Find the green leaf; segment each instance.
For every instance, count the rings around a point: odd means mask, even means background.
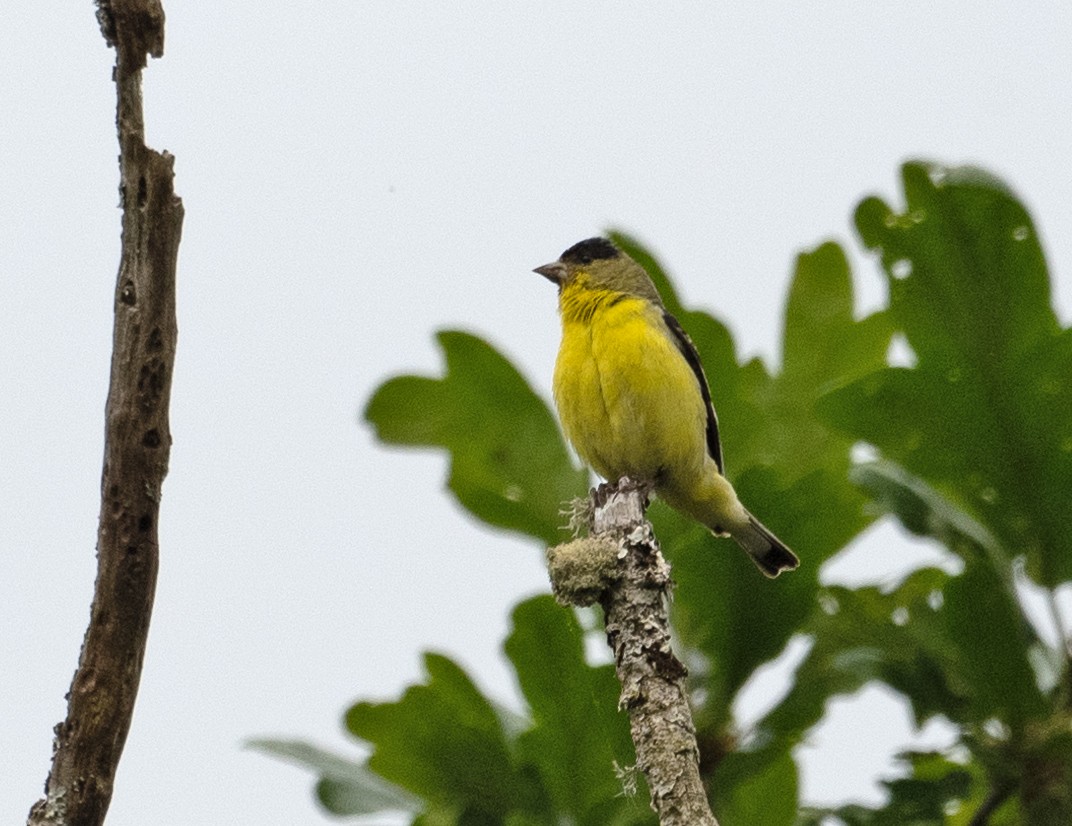
[[[853,589],[831,586],[820,595],[821,610],[807,625],[815,644],[800,667],[789,695],[760,723],[759,730],[773,742],[794,744],[821,718],[828,697],[856,691],[872,680],[881,680],[910,699],[918,726],[938,714],[963,725],[980,726],[990,719],[1002,720],[1019,731],[1025,721],[1045,715],[1045,705],[1027,660],[1024,622],[987,565],[974,565],[955,578],[935,568],[916,571],[889,594],[876,587]]]
[[[950,773],[937,770],[947,764],[934,756],[913,755],[913,776],[890,782],[891,802],[878,810],[851,805],[826,812],[852,824],[946,823],[947,803],[954,811],[976,812],[995,784],[1017,776],[1033,759],[1045,764],[1046,746],[1037,746],[1039,729],[1048,725],[1049,705],[1030,662],[1029,651],[1040,644],[1019,604],[1002,551],[988,530],[923,482],[890,462],[877,462],[857,468],[853,476],[912,531],[941,539],[966,561],[963,574],[952,576],[934,568],[914,572],[895,590],[829,588],[820,595],[821,611],[805,626],[814,638],[813,648],[798,671],[792,692],[759,726],[759,741],[774,749],[793,744],[823,713],[826,697],[855,691],[876,678],[904,694],[911,702],[918,725],[939,714],[960,725],[979,764],[969,770],[950,764]],[[1035,798],[1049,800],[1048,809],[1064,813],[1063,780],[1046,786]],[[994,823],[1017,823],[1018,804],[1010,801],[996,813]],[[996,726],[1008,733],[998,739],[982,734]],[[1055,777],[1052,767],[1027,776]]]
[[[573,465],[551,412],[512,365],[488,344],[473,335],[456,331],[444,331],[436,335],[446,358],[446,375],[442,378],[403,376],[388,380],[375,391],[364,413],[381,440],[393,444],[444,447],[451,453],[451,469],[448,486],[464,507],[489,524],[525,533],[550,544],[562,539],[561,504],[586,493],[588,474]]]
[[[886,312],[877,312],[861,320],[855,320],[851,271],[843,250],[836,243],[826,242],[810,252],[798,255],[795,277],[788,296],[783,344],[783,381],[793,386],[797,393],[806,394],[813,400],[832,385],[842,384],[883,366],[893,328]]]
[[[994,715],[1017,727],[1027,718],[1043,714],[1047,705],[1038,688],[1038,681],[1028,659],[1028,649],[1038,641],[1031,624],[1026,620],[1012,582],[1007,558],[986,529],[922,482],[889,463],[876,463],[860,468],[854,476],[912,531],[934,536],[963,557],[968,565],[963,575],[950,579],[945,589],[946,633],[956,648],[957,665],[970,685],[976,721]]]
[[[317,790],[321,803],[334,814],[348,816],[376,813],[382,811],[402,811],[415,813],[420,810],[420,800],[371,772],[365,765],[337,755],[302,741],[271,739],[255,739],[246,743],[249,747],[296,763],[312,770],[320,775]]]
[[[874,502],[887,512],[895,515],[909,532],[919,536],[932,538],[942,543],[969,564],[980,560],[980,551],[996,570],[1008,570],[1011,563],[1004,550],[985,527],[921,479],[913,476],[894,462],[876,461],[859,465],[852,470],[850,478],[869,492]]]
[[[866,245],[879,252],[888,275],[891,315],[919,360],[914,368],[883,369],[832,395],[823,409],[831,421],[882,449],[883,454],[929,482],[988,527],[1005,547],[1025,552],[1030,574],[1049,587],[1072,579],[1072,484],[1072,331],[1060,329],[1051,304],[1049,279],[1036,231],[1027,212],[1006,186],[974,168],[947,170],[918,162],[904,166],[905,210],[899,214],[875,197],[862,202],[856,214],[857,227]]]
[[[827,390],[847,383],[882,366],[892,331],[887,315],[878,313],[856,321],[851,274],[843,251],[834,243],[825,243],[813,251],[799,255],[786,306],[782,371],[772,381],[755,383],[751,403],[760,414],[739,426],[753,431],[746,466],[757,464],[776,468],[787,486],[820,470],[833,473],[828,485],[852,488],[844,483],[852,440],[839,431],[832,429],[815,414],[816,403]]]
[[[899,587],[887,593],[876,587],[853,589],[835,586],[824,589],[819,598],[821,608],[804,628],[814,639],[813,647],[799,668],[790,693],[760,724],[761,739],[795,746],[821,717],[828,699],[834,695],[855,692],[873,679],[883,681],[910,699],[918,726],[934,715],[944,714],[954,721],[965,719],[971,687],[960,673],[948,667],[956,655],[940,619],[948,575],[939,569],[922,569],[911,574]]]
[[[620,688],[611,665],[593,668],[584,661],[584,635],[572,611],[557,605],[550,596],[539,596],[519,604],[513,611],[513,629],[504,646],[533,715],[533,727],[519,737],[520,755],[537,768],[559,813],[571,815],[578,822],[607,823],[610,816],[608,801],[623,804],[621,783],[616,777],[615,767],[633,765],[635,756],[630,738],[627,716],[617,708]],[[598,810],[600,820],[592,820],[592,813]]]
[[[440,655],[428,653],[424,656],[429,682],[409,687],[399,701],[382,703],[361,702],[351,707],[345,718],[350,732],[373,745],[374,750],[368,761],[368,767],[391,782],[437,805],[458,807],[459,811],[473,812],[471,817],[500,819],[513,810],[534,813],[546,810],[540,785],[516,767],[499,718],[489,702],[455,663]]]
[[[796,821],[798,786],[796,766],[788,750],[778,753],[759,753],[737,752],[730,755],[720,764],[714,778],[716,813],[720,823],[756,826],[790,826]]]
[[[461,815],[454,807],[432,806],[413,821],[412,826],[458,826],[461,822]]]
[[[990,567],[983,565],[968,566],[963,575],[951,580],[946,590],[947,628],[949,638],[957,649],[956,665],[971,687],[970,695],[973,717],[981,721],[991,717],[1005,721],[1018,731],[1026,719],[1044,716],[1048,704],[1039,691],[1027,656],[1030,627],[1023,618],[1018,605],[1001,597],[1002,585]]]
[[[1030,216],[1008,186],[990,174],[974,167],[948,168],[921,162],[909,162],[902,167],[907,209],[899,216],[877,198],[866,199],[857,210],[857,226],[865,245],[880,252],[890,276],[891,309],[921,361],[935,362],[937,368],[954,369],[966,364],[1001,374],[1018,363],[1038,342],[1058,332],[1044,257]]]

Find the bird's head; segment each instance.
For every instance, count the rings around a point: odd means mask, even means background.
[[[558,261],[535,268],[534,272],[542,275],[558,285],[560,292],[569,288],[617,292],[649,300],[657,304],[661,304],[658,294],[649,276],[641,266],[607,239],[596,237],[579,242],[563,252]]]

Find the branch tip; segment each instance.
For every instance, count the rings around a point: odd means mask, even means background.
[[[155,58],[162,58],[164,50],[164,32],[165,16],[161,0],[97,0],[96,17],[102,34],[108,46],[117,49],[120,64],[137,68],[144,68],[147,54]]]

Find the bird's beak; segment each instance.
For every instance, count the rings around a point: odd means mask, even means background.
[[[565,279],[566,273],[566,266],[559,262],[552,263],[536,267],[533,271],[543,276],[554,283],[561,285]]]

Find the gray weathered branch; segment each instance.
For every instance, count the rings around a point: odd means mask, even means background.
[[[716,826],[699,771],[699,752],[684,683],[688,671],[671,650],[667,603],[671,584],[669,567],[663,558],[650,524],[644,516],[649,490],[624,478],[615,486],[605,486],[594,492],[590,508],[591,536],[550,550],[548,555],[553,588],[559,600],[584,606],[598,600],[604,609],[607,639],[614,652],[617,675],[622,686],[620,707],[627,710],[639,768],[645,776],[661,826]]]
[[[43,798],[33,805],[27,823],[100,826],[111,801],[115,773],[128,732],[140,678],[153,601],[158,563],[158,520],[161,485],[166,474],[171,441],[168,412],[176,340],[175,273],[184,210],[173,189],[173,157],[145,147],[140,75],[148,54],[162,55],[164,14],[158,0],[98,0],[98,19],[107,42],[116,48],[117,124],[120,152],[122,219],[122,249],[114,303],[115,316],[98,534],[98,570],[90,620],[69,694],[67,718],[55,728],[54,755]]]

